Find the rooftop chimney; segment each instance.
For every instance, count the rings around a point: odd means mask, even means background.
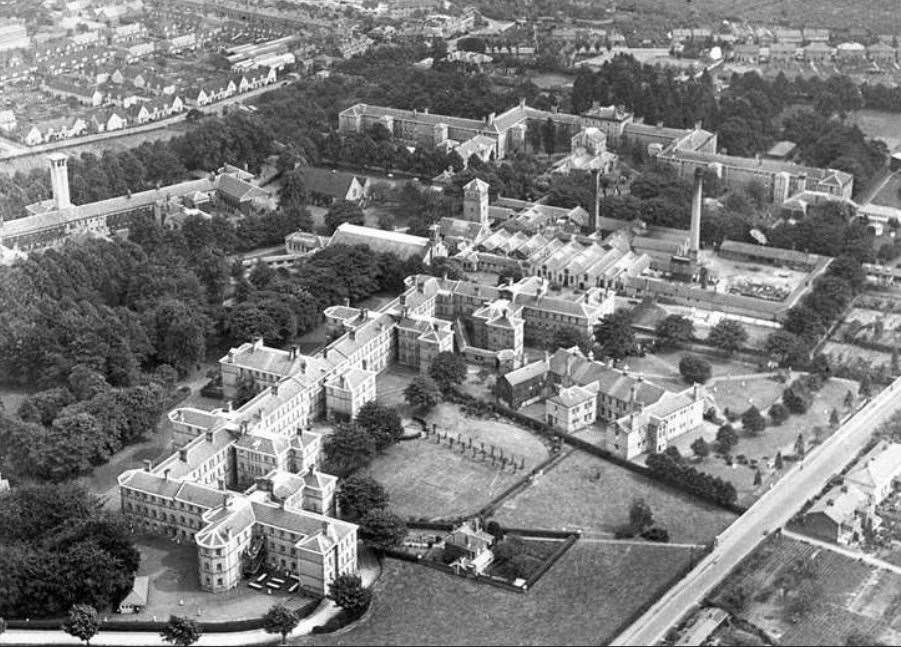
[[[164,477],[164,480],[167,481],[169,480],[170,470],[171,472],[170,468],[166,468],[163,473]]]
[[[151,471],[152,467],[152,461],[149,459],[144,459],[143,463],[144,467],[144,471],[149,472]]]
[[[695,170],[694,187],[692,198],[691,209],[690,242],[690,252],[696,259],[699,251],[700,237],[701,214],[703,199],[703,181],[704,171],[699,168]]]
[[[213,433],[210,429],[205,432],[206,441],[209,442],[213,442]]]

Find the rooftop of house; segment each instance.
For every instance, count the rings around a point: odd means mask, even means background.
[[[901,444],[882,441],[859,459],[846,476],[846,481],[860,488],[871,489],[879,489],[886,486],[901,473]]]
[[[819,513],[823,514],[838,524],[845,523],[861,508],[866,504],[866,495],[853,485],[837,485],[825,492],[809,509],[806,514],[809,515]]]

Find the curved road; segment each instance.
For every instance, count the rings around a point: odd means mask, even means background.
[[[826,441],[785,474],[775,487],[760,498],[754,505],[719,536],[715,549],[653,606],[613,641],[611,645],[653,645],[662,640],[668,629],[676,624],[709,594],[718,583],[748,554],[759,544],[765,534],[778,529],[793,517],[806,501],[820,492],[831,478],[845,467],[865,445],[876,426],[901,407],[898,394],[901,389],[900,377],[852,417]]]

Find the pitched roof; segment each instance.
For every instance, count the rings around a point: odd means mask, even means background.
[[[865,490],[879,489],[885,486],[901,473],[901,443],[890,443],[883,441],[858,460],[854,467],[846,476],[847,481]]]
[[[357,245],[365,245],[372,251],[378,253],[392,253],[404,260],[414,257],[421,258],[425,255],[430,245],[429,239],[427,238],[346,223],[342,223],[329,240],[329,245],[343,244],[352,246]]]
[[[843,524],[853,517],[856,511],[866,504],[866,496],[860,490],[853,486],[843,485],[838,485],[833,487],[821,496],[806,513],[808,515],[818,513],[824,514],[837,524]]]
[[[356,175],[342,171],[311,167],[304,167],[299,169],[302,174],[305,186],[309,191],[331,196],[342,200],[347,194],[351,185],[355,179],[362,184],[366,183]]]

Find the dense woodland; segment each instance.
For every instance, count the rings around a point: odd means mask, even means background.
[[[24,486],[16,488],[0,499],[0,581],[0,616],[8,618],[61,617],[74,604],[88,604],[100,610],[113,609],[129,593],[141,556],[131,543],[131,536],[123,518],[101,510],[101,502],[72,483],[63,485]]]

